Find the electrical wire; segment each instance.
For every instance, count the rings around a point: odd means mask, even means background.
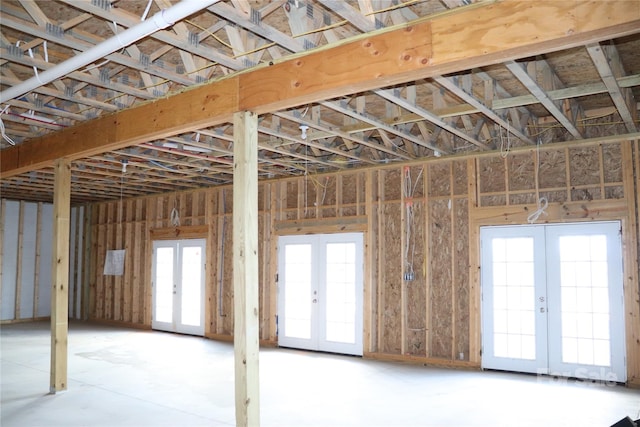
[[[547,215],[546,210],[548,206],[548,202],[547,198],[543,196],[538,199],[536,211],[532,212],[527,218],[528,223],[531,224],[535,223],[541,215]],[[536,144],[536,169],[534,173],[536,182],[536,189],[539,185],[540,157],[540,150],[541,140],[539,137]]]
[[[0,113],[0,132],[3,139],[8,143],[13,146],[15,146],[16,142],[6,134],[6,129],[3,121],[1,117],[4,114],[8,111],[9,107],[9,105],[7,105]]]

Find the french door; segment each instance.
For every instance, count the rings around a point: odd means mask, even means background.
[[[481,227],[482,315],[482,367],[487,368],[598,380],[624,382],[626,377],[624,331],[623,286],[620,229],[619,222],[601,222],[597,223],[498,227]]]
[[[204,336],[204,300],[205,276],[205,253],[206,241],[202,239],[189,239],[187,240],[165,240],[153,242],[153,267],[152,282],[153,292],[152,329]]]
[[[293,236],[283,236],[279,238],[278,339],[280,346],[355,355],[363,355],[362,337],[363,301],[363,237],[361,233],[337,234]]]

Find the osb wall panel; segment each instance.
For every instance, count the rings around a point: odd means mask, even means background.
[[[430,258],[429,262],[430,276],[430,322],[431,352],[430,356],[449,359],[452,354],[454,328],[452,315],[453,311],[452,303],[453,287],[452,254],[451,250],[452,244],[452,227],[451,212],[449,206],[450,200],[440,199],[429,201],[429,238]]]
[[[600,184],[600,167],[599,146],[591,146],[589,147],[577,147],[569,149],[569,156],[570,160],[569,164],[570,176],[570,186],[577,186],[593,184],[597,185]]]
[[[380,287],[379,294],[381,310],[380,314],[381,318],[380,334],[381,338],[381,351],[385,353],[399,354],[401,350],[402,316],[402,273],[403,269],[402,262],[402,251],[401,238],[402,234],[401,221],[401,209],[399,203],[387,203],[382,206],[382,215],[384,219],[384,225],[380,231],[381,235],[381,245],[382,257],[385,261],[380,264]]]
[[[469,291],[470,287],[469,276],[469,206],[467,199],[455,199],[453,206],[454,219],[453,230],[453,256],[454,260],[453,265],[453,286],[454,290],[453,313],[455,325],[455,351],[453,357],[462,360],[469,360],[469,345],[470,341],[469,332]]]
[[[406,310],[406,352],[411,355],[423,357],[427,357],[427,317],[428,313],[426,303],[427,284],[426,280],[425,223],[425,208],[424,201],[413,200],[413,214],[412,231],[410,241],[405,243],[408,247],[409,260],[412,264],[415,276],[414,280],[405,283],[407,305]],[[424,180],[418,180],[421,188]]]
[[[350,171],[337,174],[289,178],[260,185],[259,206],[261,338],[275,340],[277,254],[273,240],[277,238],[274,224],[288,220],[313,223],[318,230],[323,220],[369,213],[365,256],[371,271],[366,273],[368,292],[365,352],[415,360],[471,363],[479,359],[472,352],[470,331],[480,331],[476,323],[478,313],[469,308],[476,297],[471,293],[470,265],[477,253],[470,253],[469,222],[486,206],[535,205],[540,196],[547,197],[550,203],[624,198],[624,166],[619,143],[598,146],[515,151],[504,157],[499,154],[476,156],[474,176],[478,188],[468,187],[468,160],[440,160],[409,165],[408,169],[395,165],[360,172]],[[176,206],[185,225],[208,225],[210,274],[207,295],[209,307],[208,335],[230,335],[233,329],[232,254],[232,190],[226,187],[137,199],[125,202],[121,235],[117,227],[118,210],[116,202],[93,205],[92,248],[93,253],[90,304],[92,318],[116,320],[126,323],[150,325],[150,264],[151,242],[147,240],[150,229],[170,226],[171,210]],[[101,275],[105,251],[119,244],[132,247],[136,257],[125,268],[133,274],[120,283]],[[415,277],[413,281],[403,281],[404,262],[412,253]],[[407,175],[411,178],[412,200],[405,195]],[[413,216],[411,222],[407,221],[406,202],[412,202]],[[407,225],[411,226],[410,238],[405,233]],[[479,206],[474,205],[477,194]]]

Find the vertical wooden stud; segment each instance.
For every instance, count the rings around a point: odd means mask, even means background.
[[[233,191],[233,261],[234,291],[234,334],[236,426],[259,426],[259,301],[258,234],[258,211],[257,200],[258,196],[257,157],[257,114],[250,112],[234,113],[234,168]]]
[[[637,172],[640,165],[637,142],[622,143],[623,170],[624,176],[624,192],[628,205],[629,216],[623,220],[623,245],[624,287],[625,324],[627,359],[627,382],[636,387],[640,386],[640,292],[638,272],[638,213],[637,209],[638,197],[638,182],[634,178],[634,165]]]
[[[69,161],[65,159],[58,159],[54,166],[55,171],[54,186],[54,217],[52,269],[51,318],[51,359],[50,392],[53,393],[67,389],[67,351],[69,263],[70,213],[71,166]]]
[[[481,322],[480,313],[480,304],[481,296],[480,281],[479,228],[476,221],[470,218],[474,217],[473,213],[479,207],[478,188],[477,159],[468,159],[467,164],[468,194],[469,218],[469,237],[468,241],[469,247],[469,263],[470,267],[469,278],[470,282],[469,297],[469,361],[479,364],[481,360],[481,333],[480,326]]]
[[[373,342],[374,312],[374,300],[373,271],[374,265],[373,261],[374,257],[372,252],[374,232],[373,231],[374,222],[373,205],[373,182],[372,171],[369,170],[365,172],[365,211],[368,223],[367,227],[367,231],[364,236],[365,247],[364,250],[364,280],[363,299],[364,303],[363,336],[363,345],[365,353],[374,351]],[[358,192],[360,190],[358,185]]]

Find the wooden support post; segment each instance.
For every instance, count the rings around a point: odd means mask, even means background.
[[[257,127],[257,114],[249,112],[234,113],[234,168],[233,191],[233,266],[234,288],[234,329],[236,426],[259,426],[259,324],[258,213],[257,142],[258,138]]]
[[[70,215],[70,201],[71,169],[70,160],[60,159],[55,162],[54,195],[54,208],[52,264],[51,319],[51,357],[50,392],[53,393],[67,389],[67,351],[69,263]]]

